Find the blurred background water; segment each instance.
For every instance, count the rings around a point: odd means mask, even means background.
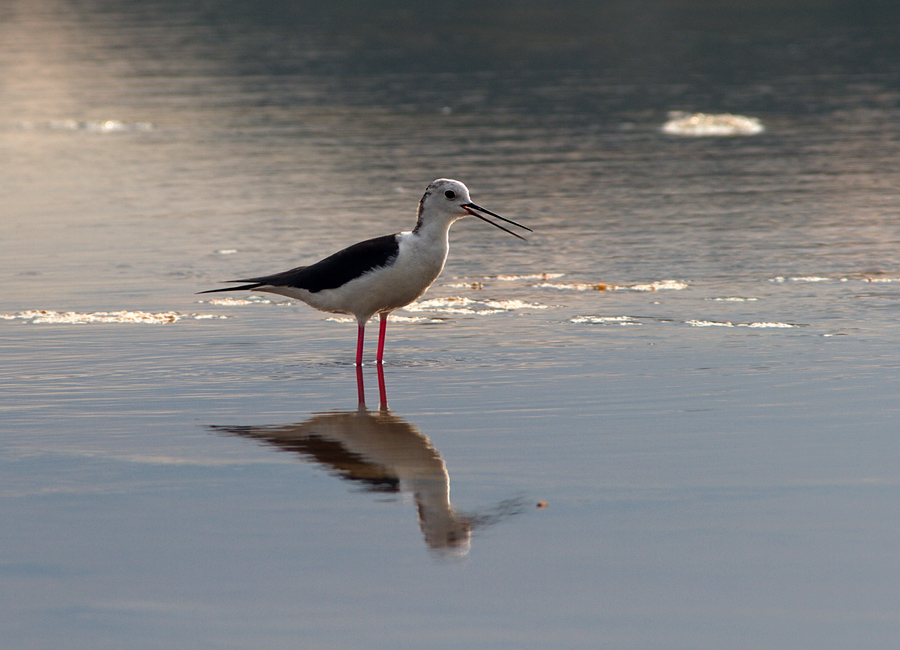
[[[900,631],[898,380],[900,113],[900,13],[892,3],[808,2],[371,2],[8,0],[0,4],[0,350],[0,596],[4,648],[816,648],[893,648]],[[383,380],[392,411],[379,413],[376,368],[362,368],[370,411],[357,410],[354,324],[279,298],[242,296],[219,302],[195,294],[219,281],[307,264],[360,239],[410,228],[424,186],[441,175],[467,182],[475,202],[535,229],[526,244],[471,219],[455,224],[445,273],[419,303],[397,313],[390,327]],[[737,132],[711,137],[698,128],[717,121]]]

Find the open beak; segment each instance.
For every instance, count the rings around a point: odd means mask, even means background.
[[[488,219],[479,212],[492,216],[503,221],[533,233],[533,230],[525,226],[483,208],[473,203],[468,203],[461,206],[468,213],[520,239],[525,240],[525,238],[507,228]]]

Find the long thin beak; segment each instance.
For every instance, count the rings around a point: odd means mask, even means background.
[[[533,230],[525,226],[483,208],[473,203],[468,203],[461,206],[471,215],[476,217],[520,239],[525,240],[525,238],[503,226],[488,219],[477,212],[481,212],[533,233]]]

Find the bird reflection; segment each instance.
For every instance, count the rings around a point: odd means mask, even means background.
[[[269,426],[210,426],[214,432],[249,438],[270,444],[282,451],[292,452],[323,466],[336,476],[363,486],[366,491],[381,493],[407,493],[412,495],[417,509],[419,525],[426,544],[431,551],[441,557],[463,556],[469,552],[473,530],[494,524],[525,509],[520,499],[507,500],[479,513],[463,513],[455,509],[450,501],[448,473],[444,461],[429,439],[411,424],[387,409],[383,378],[379,365],[379,382],[381,405],[378,411],[370,411],[362,398],[357,410],[331,412],[318,414],[301,423]],[[361,372],[358,376],[360,397],[363,393]]]

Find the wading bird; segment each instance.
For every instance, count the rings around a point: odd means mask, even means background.
[[[529,228],[476,205],[471,201],[467,187],[459,181],[448,179],[437,179],[428,186],[418,206],[417,221],[412,231],[382,236],[355,244],[313,264],[270,275],[231,281],[245,283],[238,286],[199,292],[206,293],[249,290],[273,293],[298,299],[321,311],[354,315],[358,323],[356,365],[362,365],[365,325],[376,313],[381,317],[376,362],[382,365],[387,320],[390,313],[413,302],[425,293],[442,271],[449,250],[448,231],[456,220],[471,215],[519,238],[523,237],[483,215],[489,215],[530,232]]]

